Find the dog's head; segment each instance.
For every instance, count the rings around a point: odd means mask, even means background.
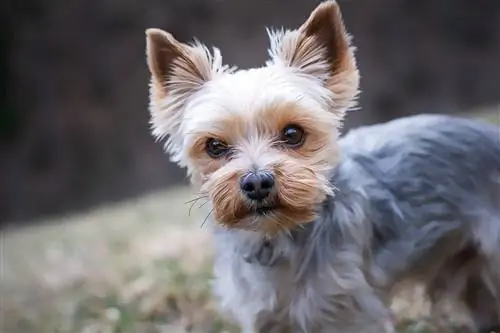
[[[150,97],[150,109],[153,134],[160,139],[166,138],[166,149],[173,161],[186,168],[192,179],[213,204],[214,219],[227,227],[254,229],[270,233],[294,227],[298,224],[314,220],[317,207],[332,190],[326,174],[338,161],[338,134],[346,110],[353,106],[358,91],[359,77],[349,37],[344,27],[339,7],[334,1],[326,1],[318,6],[299,29],[284,31],[269,31],[271,45],[269,51],[270,59],[264,67],[245,70],[239,70],[223,65],[219,50],[214,48],[213,53],[200,43],[188,45],[178,41],[169,33],[156,29],[147,30],[147,59],[151,74]]]

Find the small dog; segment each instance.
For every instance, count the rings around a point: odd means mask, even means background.
[[[460,118],[440,115],[419,115],[354,130],[340,139],[339,132],[346,111],[354,106],[358,93],[359,77],[350,38],[345,29],[338,5],[332,0],[318,5],[304,24],[296,30],[270,31],[270,60],[261,68],[241,70],[223,65],[220,52],[214,48],[212,52],[199,42],[188,45],[178,41],[169,33],[156,29],[147,29],[147,62],[151,73],[150,107],[153,136],[166,140],[166,150],[174,161],[185,168],[211,206],[211,217],[216,249],[215,290],[224,312],[231,314],[245,333],[335,333],[385,332],[393,329],[388,324],[390,299],[397,287],[406,282],[423,283],[435,306],[445,297],[461,301],[470,311],[477,332],[500,325],[500,133],[498,127]]]

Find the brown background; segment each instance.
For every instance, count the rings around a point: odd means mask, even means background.
[[[151,26],[171,31],[179,40],[188,41],[194,36],[206,43],[220,47],[226,62],[244,67],[261,64],[266,58],[267,41],[264,26],[297,27],[319,1],[305,0],[72,0],[5,0],[0,5],[1,30],[0,44],[0,221],[2,226],[19,224],[30,219],[69,212],[167,187],[185,180],[183,172],[171,164],[148,133],[147,92],[148,75],[144,59],[144,30]],[[411,113],[432,112],[456,112],[474,107],[499,103],[500,97],[500,0],[340,0],[348,29],[354,36],[362,79],[361,111],[351,112],[347,127],[376,122]]]

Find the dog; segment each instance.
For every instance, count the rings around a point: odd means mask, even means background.
[[[302,26],[294,30],[267,30],[270,37],[269,60],[263,67],[241,70],[223,64],[220,52],[196,41],[190,44],[180,43],[170,33],[157,29],[146,30],[147,63],[150,73],[150,110],[152,135],[165,143],[165,149],[175,163],[186,169],[190,179],[210,206],[210,222],[216,250],[214,291],[223,312],[237,322],[245,333],[375,333],[392,331],[390,301],[397,287],[405,283],[421,283],[436,307],[444,297],[465,304],[474,322],[473,332],[493,329],[500,325],[500,131],[496,126],[459,117],[427,114],[405,117],[381,124],[354,129],[341,137],[341,126],[346,113],[356,105],[360,80],[350,36],[346,31],[338,4],[333,1],[324,1],[316,7]]]

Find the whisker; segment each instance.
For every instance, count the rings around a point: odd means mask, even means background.
[[[206,200],[205,202],[198,206],[198,208],[202,208],[203,206],[209,202],[209,200]]]
[[[188,213],[189,218],[191,216],[191,212],[193,207],[196,203],[198,201],[193,201],[189,208]]]
[[[193,199],[186,201],[185,204],[191,204],[189,208],[188,215],[189,216],[191,216],[191,212],[194,206],[199,200],[204,199],[208,199],[208,195],[202,192],[200,192],[198,197],[196,197]]]
[[[213,212],[214,210],[214,208],[212,208],[205,218],[202,224],[201,223],[201,228],[203,228],[209,217]]]
[[[200,196],[195,198],[187,201],[183,204],[188,204],[194,202],[195,202],[201,199],[208,198],[208,196],[206,195],[202,195]]]
[[[189,209],[188,216],[191,216],[191,212],[194,206],[197,202],[198,201],[193,201]],[[206,201],[202,203],[202,204],[197,207],[198,209],[202,207],[210,201],[208,200],[206,200]],[[201,197],[200,200],[202,199]]]

